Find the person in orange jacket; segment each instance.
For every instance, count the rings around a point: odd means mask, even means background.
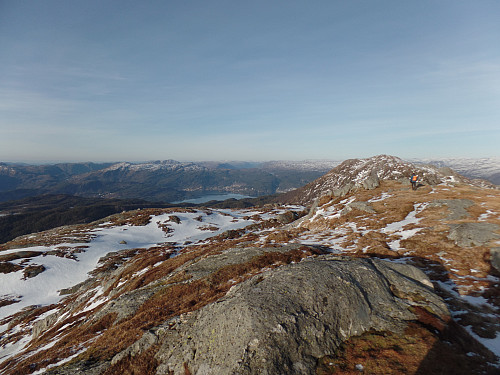
[[[416,173],[413,173],[410,179],[411,184],[412,186],[412,190],[417,190],[417,186],[418,176]]]

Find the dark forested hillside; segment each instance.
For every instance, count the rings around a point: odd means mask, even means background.
[[[232,193],[254,196],[268,195],[297,188],[321,176],[330,169],[331,164],[314,165],[297,163],[292,165],[281,163],[270,164],[246,163],[183,163],[171,160],[142,163],[118,163],[114,164],[72,163],[40,166],[16,165],[0,163],[0,202],[44,194],[65,194],[92,197],[128,199],[142,199],[150,201],[158,201],[171,202],[200,197],[211,194]]]
[[[58,184],[74,176],[91,172],[108,167],[113,163],[66,163],[50,165],[37,165],[15,164],[0,163],[0,202],[12,200],[49,193],[51,189]]]
[[[130,199],[126,200],[118,199],[88,198],[59,194],[61,195],[44,195],[0,203],[0,244],[11,240],[19,236],[42,231],[65,225],[88,223],[124,211],[142,208],[165,208],[177,206],[186,207],[194,207],[198,206],[224,208],[240,208],[257,206],[276,201],[276,196],[265,196],[238,200],[230,199],[223,201],[212,201],[197,205],[188,203],[178,204],[172,204],[160,202],[151,202],[138,199]]]
[[[0,243],[6,242],[16,237],[65,225],[88,223],[119,212],[140,208],[161,207],[169,207],[170,205],[157,202],[148,202],[141,200],[129,200],[86,198],[64,195],[45,195],[0,203]]]

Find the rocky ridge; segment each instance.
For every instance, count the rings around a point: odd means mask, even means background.
[[[412,162],[430,164],[440,167],[448,167],[465,176],[473,178],[485,179],[495,184],[500,185],[500,158],[496,157],[497,158],[456,158],[434,159],[419,159],[409,160]]]
[[[15,243],[31,246],[43,243],[76,258],[93,250],[102,226],[115,233],[163,228],[163,241],[146,247],[133,247],[132,241],[103,257],[86,281],[62,291],[65,297],[51,305],[31,306],[0,321],[4,331],[0,340],[0,370],[7,374],[44,372],[56,374],[212,374],[350,374],[362,372],[377,374],[494,374],[498,372],[500,317],[500,271],[497,266],[500,219],[500,193],[496,190],[473,186],[468,180],[446,179],[437,182],[426,177],[417,191],[411,191],[405,180],[379,178],[391,171],[376,171],[378,184],[371,186],[361,184],[338,195],[333,187],[318,196],[306,216],[303,206],[268,206],[237,213],[230,210],[144,210],[116,215],[100,223],[30,236],[5,245],[9,254],[17,253]],[[3,262],[26,268],[34,262],[43,263],[39,254],[23,254]],[[356,176],[373,176],[373,168],[363,172],[357,162]],[[76,232],[85,238],[83,253],[73,251],[82,244]],[[188,226],[195,225],[197,235],[186,236]],[[4,299],[10,309],[19,302]],[[237,226],[228,230],[221,223],[232,223]],[[40,279],[50,268],[29,279]],[[5,275],[21,275],[22,270],[14,270]]]
[[[472,180],[460,175],[448,168],[439,168],[432,165],[416,165],[393,156],[385,155],[381,155],[370,158],[346,160],[323,176],[301,188],[284,195],[278,199],[282,202],[304,204],[310,203],[316,198],[328,194],[333,194],[337,196],[343,196],[356,189],[373,189],[379,186],[380,180],[395,180],[409,183],[410,176],[414,173],[419,174],[419,183],[429,185],[436,185],[442,183],[464,183],[491,188],[495,188],[494,184],[481,180]]]

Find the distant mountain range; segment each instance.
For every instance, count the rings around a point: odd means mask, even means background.
[[[443,159],[413,159],[409,161],[417,163],[423,163],[435,165],[439,167],[449,167],[461,174],[467,177],[485,179],[497,185],[500,185],[500,158],[447,158]]]
[[[292,191],[320,177],[341,163],[337,160],[274,161],[264,162],[248,162],[234,161],[212,162],[181,162],[172,160],[136,163],[125,162],[115,163],[65,163],[49,165],[36,165],[0,163],[0,202],[47,194],[64,194],[88,197],[131,199],[141,199],[152,201],[174,202],[214,194],[234,193],[251,196],[259,196]],[[500,158],[486,158],[484,159],[412,159],[412,163],[428,163],[439,167],[448,166],[467,177],[485,179],[495,184],[500,184]]]
[[[234,193],[252,196],[260,196],[293,190],[319,177],[339,163],[332,161],[276,162],[257,163],[245,162],[180,162],[172,160],[138,163],[87,163],[40,165],[33,165],[0,163],[0,202],[44,194],[67,194],[88,197],[117,198],[125,199],[136,198],[152,201],[172,202],[211,194]]]

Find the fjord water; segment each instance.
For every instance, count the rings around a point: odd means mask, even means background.
[[[229,199],[235,199],[254,198],[251,196],[243,195],[239,194],[230,193],[226,194],[207,195],[197,198],[189,199],[180,201],[170,202],[174,204],[183,203],[188,203],[199,204],[208,202],[214,200],[223,201]]]

